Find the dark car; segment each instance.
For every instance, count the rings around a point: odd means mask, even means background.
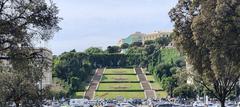
[[[133,105],[141,105],[142,104],[142,100],[140,99],[134,99],[130,102],[128,103],[131,103]]]

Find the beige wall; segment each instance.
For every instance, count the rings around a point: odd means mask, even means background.
[[[52,84],[52,52],[49,50],[44,48],[40,48],[35,50],[36,51],[38,51],[43,55],[44,59],[48,64],[49,65],[45,68],[43,70],[44,75],[42,81],[41,80],[42,88],[43,88]]]
[[[146,41],[150,40],[154,40],[161,37],[169,37],[171,33],[172,32],[152,32],[154,33],[145,34],[147,35],[143,37],[143,43]]]

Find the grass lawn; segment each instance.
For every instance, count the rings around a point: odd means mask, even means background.
[[[118,96],[123,96],[125,98],[129,98],[127,99],[132,98],[145,98],[144,93],[145,92],[96,92],[95,96],[95,100],[96,98],[100,98],[105,99],[103,98],[110,99],[114,99]]]
[[[148,81],[155,81],[155,80],[154,76],[150,75],[146,75]]]
[[[99,88],[98,86],[98,90],[142,90],[140,83],[100,83]]]
[[[156,96],[159,98],[166,98],[168,95],[166,91],[156,91]]]
[[[105,82],[108,81],[118,81],[119,83],[119,81],[123,82],[132,81],[139,81],[136,75],[103,75],[102,80],[100,80]]]
[[[76,92],[74,96],[76,98],[83,98],[84,96],[84,92]]]
[[[153,82],[155,83],[151,83],[152,89],[157,90],[163,90],[159,83],[157,82]]]
[[[104,72],[104,74],[136,74],[133,69],[127,69],[121,68],[119,69],[106,69]]]

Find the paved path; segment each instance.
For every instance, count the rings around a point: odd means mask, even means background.
[[[96,90],[99,83],[100,83],[101,79],[104,69],[97,69],[89,86],[89,87],[84,96],[84,98],[91,99],[95,98],[94,97],[94,94]]]
[[[137,74],[140,81],[140,83],[141,83],[145,93],[146,98],[155,98],[156,97],[155,90],[152,90],[149,82],[146,77],[141,68],[135,68],[136,74]]]

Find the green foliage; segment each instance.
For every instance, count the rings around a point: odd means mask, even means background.
[[[77,92],[74,94],[74,98],[84,98],[84,92]]]
[[[91,54],[104,53],[104,51],[100,48],[95,47],[91,47],[85,50],[86,55],[87,54]]]
[[[49,100],[50,99],[54,97],[57,99],[61,99],[63,97],[68,97],[66,95],[68,94],[68,90],[66,90],[61,86],[58,85],[54,86],[50,87],[50,89],[48,95]]]
[[[120,47],[116,46],[108,46],[106,52],[109,53],[120,53],[121,50]]]
[[[166,91],[156,91],[156,94],[158,98],[167,98],[168,94]]]
[[[80,83],[81,80],[77,77],[72,77],[70,78],[71,84],[71,90],[75,90],[74,91],[79,89],[81,85],[81,81]]]
[[[240,24],[239,7],[240,1],[238,0],[179,0],[178,4],[168,13],[175,26],[174,32],[175,36],[173,37],[176,45],[179,50],[183,53],[187,55],[188,60],[190,64],[192,64],[195,72],[191,73],[194,77],[193,79],[199,83],[200,83],[207,89],[213,93],[215,97],[221,102],[221,106],[224,106],[225,100],[231,93],[235,88],[239,80],[240,74],[240,58],[239,56],[240,50],[239,46],[240,42],[239,33],[240,35]]]
[[[162,46],[155,41],[151,44],[142,46],[142,44],[136,43],[132,44],[130,47],[125,44],[123,44],[121,48],[126,50],[126,54],[119,54],[119,47],[113,46],[109,46],[106,51],[109,53],[97,53],[93,52],[94,48],[89,48],[87,53],[69,52],[64,53],[57,58],[55,62],[58,64],[55,68],[57,76],[63,79],[69,83],[71,87],[71,90],[84,89],[80,84],[90,75],[89,71],[83,71],[83,69],[103,68],[104,67],[114,68],[125,67],[134,67],[138,66],[147,67],[150,72],[155,75],[153,79],[157,77],[159,83],[162,79],[167,78],[173,76],[176,72],[177,68],[175,65],[175,59],[181,56],[175,49],[167,49]],[[136,76],[131,74],[136,74],[131,70],[124,70],[123,74],[129,74],[127,75],[119,75],[117,79],[115,75],[108,75],[116,73],[114,69],[107,69],[103,77],[101,82],[107,83],[112,82],[129,82],[133,83],[138,82]],[[176,63],[179,67],[183,67],[181,60]],[[168,79],[165,79],[167,81],[163,83],[172,82]],[[165,89],[169,92],[169,87]],[[157,88],[160,89],[158,85],[155,85]],[[74,81],[81,81],[77,82]],[[84,76],[86,77],[81,77]]]
[[[156,69],[157,71],[154,73],[161,79],[164,77],[168,77],[173,75],[172,70],[171,72],[171,68],[174,66],[171,64],[159,64]]]
[[[126,52],[126,54],[141,54],[143,52],[143,48],[139,47],[129,47]]]
[[[152,40],[148,40],[144,42],[144,45],[153,45],[154,43],[154,41]]]
[[[176,78],[170,77],[166,77],[162,79],[162,85],[163,89],[168,90],[166,91],[170,94],[171,98],[173,95],[173,91],[176,86],[177,88],[177,82]]]
[[[131,44],[130,43],[130,47],[141,47],[143,45],[142,42],[135,42]]]
[[[127,49],[129,46],[129,44],[125,43],[121,45],[121,49]]]
[[[186,64],[185,57],[180,57],[182,58],[178,58],[175,62],[175,65],[178,67],[182,68],[182,67],[186,66]]]
[[[169,63],[170,64],[176,61],[180,56],[180,53],[176,50],[178,49],[172,48],[165,48],[161,50],[162,58],[163,63]]]
[[[171,38],[169,37],[159,37],[161,38],[157,38],[155,41],[158,45],[164,47],[168,45],[171,41]]]
[[[108,54],[93,54],[89,56],[90,61],[93,66],[93,67],[97,68],[106,67],[123,67],[138,66],[141,62],[142,60],[139,54],[110,54],[106,53]]]
[[[179,87],[175,88],[173,92],[174,96],[177,96],[181,98],[192,99],[196,98],[197,93],[196,90],[195,90],[193,85],[185,84],[180,85]]]
[[[5,107],[9,105],[2,105],[2,103],[13,102],[15,103],[17,107],[20,105],[25,107],[30,105],[37,106],[41,106],[42,98],[41,100],[42,95],[39,95],[40,90],[42,92],[46,90],[39,89],[38,82],[42,80],[43,76],[44,70],[47,70],[50,65],[45,60],[47,59],[44,53],[41,52],[45,51],[42,49],[36,50],[35,44],[37,44],[48,41],[53,37],[54,33],[60,30],[58,23],[62,19],[58,17],[58,9],[54,2],[48,3],[47,4],[46,0],[0,0],[0,55],[1,53],[0,61],[0,106]],[[6,61],[6,64],[1,63]]]
[[[66,52],[59,56],[59,63],[56,64],[54,69],[56,73],[56,76],[61,79],[65,81],[69,84],[70,84],[71,88],[69,88],[73,91],[75,91],[79,89],[80,87],[80,83],[88,78],[88,77],[91,73],[92,69],[88,59],[88,56],[86,54],[74,52]]]
[[[158,90],[163,91],[163,89],[162,84],[161,84],[158,82],[155,82],[151,83],[152,90],[153,89],[158,91],[160,91]]]

